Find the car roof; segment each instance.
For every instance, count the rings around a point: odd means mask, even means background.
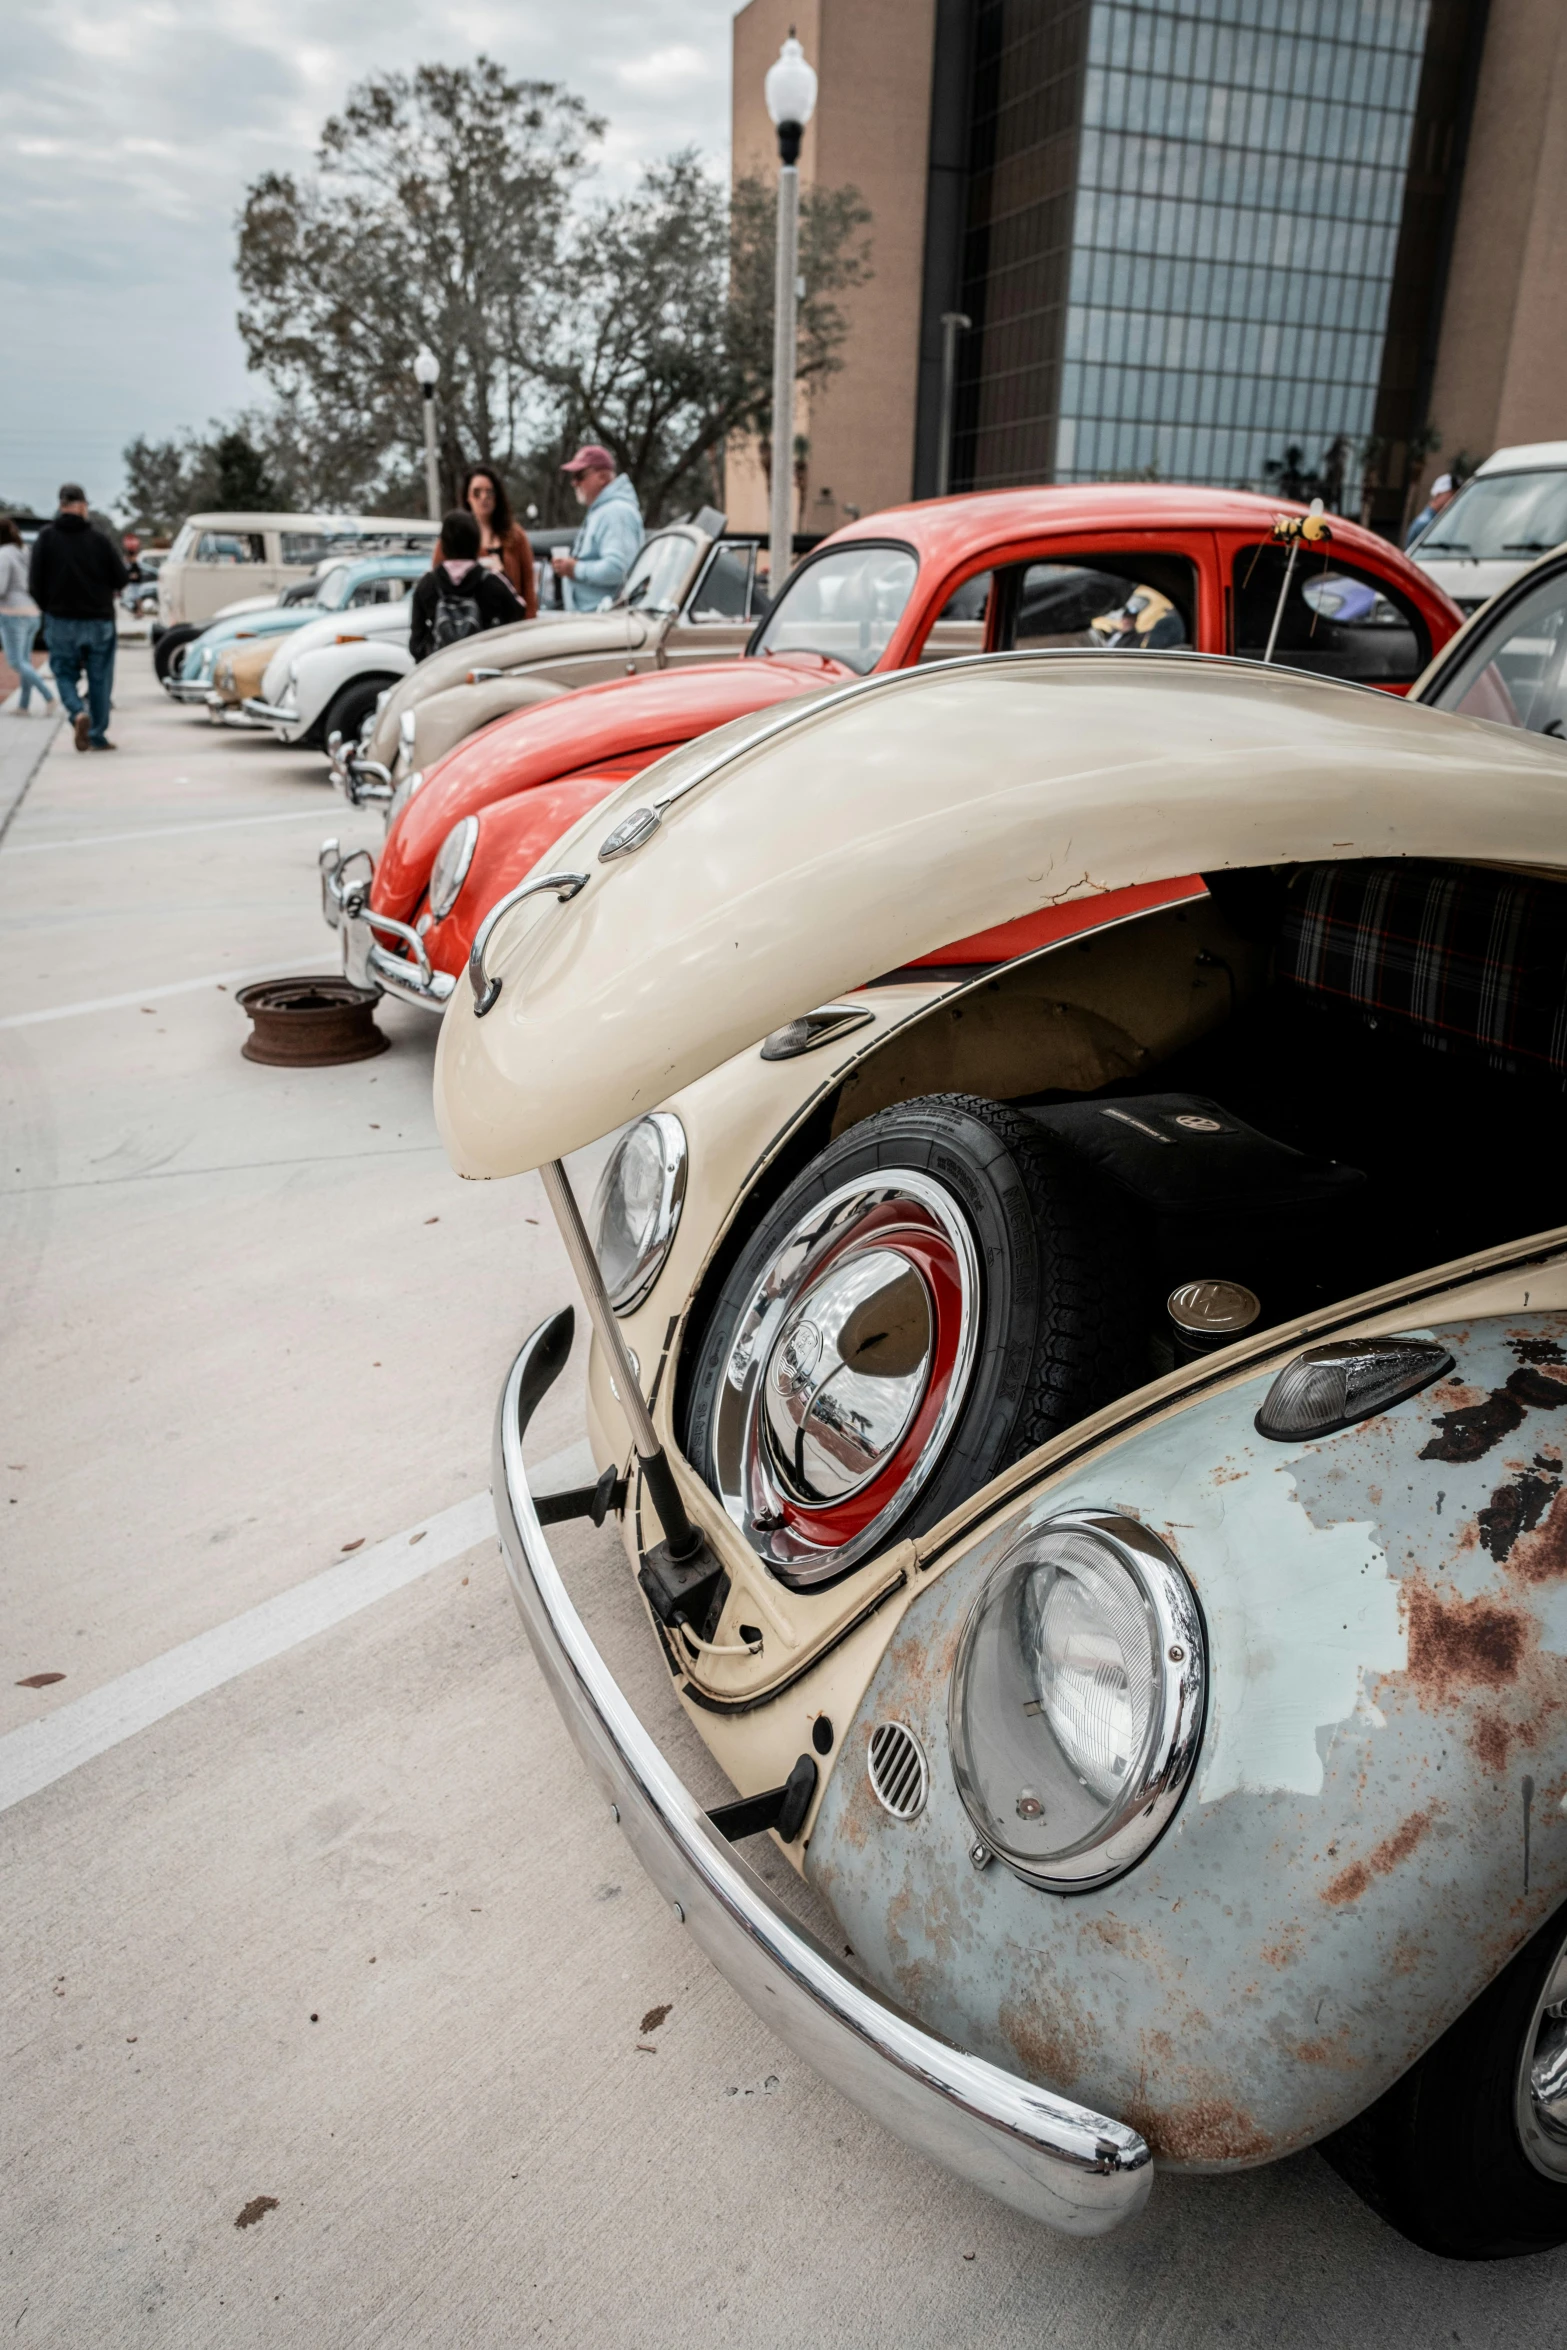
[[[699,740],[648,768],[550,848],[551,869],[585,874],[586,886],[495,940],[488,967],[504,981],[494,1013],[478,1025],[460,990],[443,1026],[436,1106],[460,1172],[499,1176],[561,1157],[702,1076],[801,1012],[962,939],[1059,905],[1213,870],[1393,855],[1564,869],[1561,753],[1556,745],[1284,668],[1192,654],[1072,652],[978,656],[875,677],[769,715],[740,747],[715,753]],[[601,862],[598,848],[627,809],[646,806],[662,820],[633,852]]]
[[[426,520],[383,516],[235,510],[193,513],[185,519],[188,525],[219,530],[226,529],[316,531],[326,536],[336,532],[363,535],[375,533],[436,538],[440,524]]]
[[[841,544],[892,539],[912,544],[922,561],[956,562],[969,554],[1027,537],[1109,530],[1139,531],[1226,530],[1269,535],[1276,516],[1304,514],[1308,509],[1298,501],[1195,485],[1163,483],[1094,483],[1041,486],[971,493],[889,507],[840,527],[812,551],[813,558]],[[1350,557],[1403,569],[1406,559],[1386,540],[1345,516],[1328,516],[1333,540]]]
[[[1476,478],[1500,473],[1529,470],[1567,469],[1567,441],[1550,441],[1541,443],[1510,446],[1494,451],[1476,470]]]

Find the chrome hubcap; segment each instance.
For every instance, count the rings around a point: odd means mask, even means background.
[[[1546,1980],[1524,2043],[1516,2095],[1517,2124],[1524,2150],[1533,2167],[1554,2181],[1567,2181],[1567,1946],[1565,1942]]]
[[[715,1414],[710,1471],[725,1508],[784,1581],[807,1585],[837,1574],[872,1548],[930,1477],[960,1409],[972,1369],[979,1291],[978,1262],[966,1222],[940,1186],[915,1173],[846,1185],[801,1218],[784,1238],[732,1333]]]

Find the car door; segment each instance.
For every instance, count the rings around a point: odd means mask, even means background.
[[[271,581],[266,561],[266,540],[263,532],[208,526],[200,530],[192,556],[185,569],[183,618],[189,623],[201,628],[224,606],[264,592]]]
[[[754,541],[735,538],[718,541],[701,565],[665,637],[663,651],[666,666],[740,656],[749,640],[756,616],[757,545]]]
[[[1454,645],[1451,659],[1443,656],[1415,690],[1415,698],[1428,706],[1537,733],[1567,743],[1567,564],[1558,558],[1502,596]]]

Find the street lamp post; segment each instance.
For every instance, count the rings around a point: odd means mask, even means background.
[[[439,375],[439,363],[426,344],[421,346],[413,362],[413,371],[422,393],[426,488],[429,519],[439,521],[441,514],[440,488],[436,449],[434,394]]]
[[[767,110],[777,130],[779,154],[770,523],[770,593],[776,598],[788,573],[792,551],[792,530],[798,245],[798,160],[803,132],[813,113],[819,83],[792,30],[764,81]]]
[[[971,328],[972,321],[966,314],[947,311],[941,318],[943,335],[941,399],[936,494],[940,498],[948,494],[955,406],[955,391],[958,336]]]

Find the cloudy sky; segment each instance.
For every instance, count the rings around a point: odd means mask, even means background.
[[[567,82],[609,119],[599,184],[613,190],[634,177],[638,165],[690,140],[718,158],[727,153],[731,22],[738,0],[384,0],[6,0],[0,127],[6,197],[0,273],[6,332],[0,423],[0,496],[49,510],[62,477],[82,476],[95,502],[108,503],[120,482],[119,450],[137,431],[159,436],[256,400],[262,387],[246,370],[234,325],[233,222],[246,185],[265,169],[307,169],[322,122],[367,73],[432,60],[464,62],[483,50],[523,76]]]

